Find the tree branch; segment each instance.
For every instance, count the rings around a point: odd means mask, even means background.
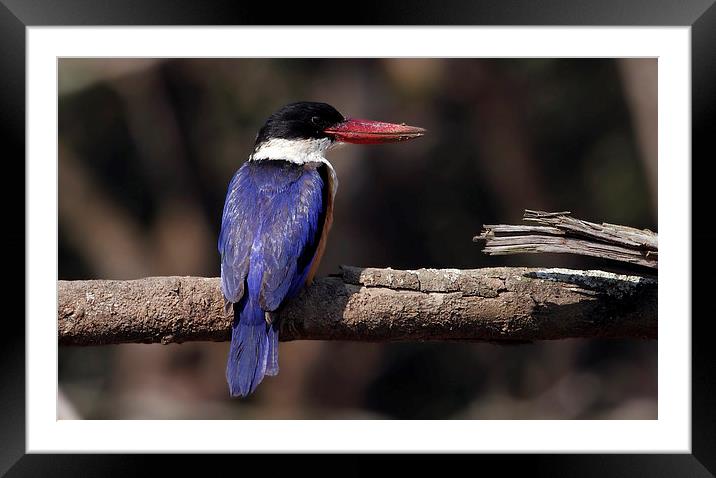
[[[484,225],[482,233],[472,238],[474,242],[486,241],[482,252],[492,255],[502,255],[522,253],[568,253],[591,256],[636,264],[658,269],[658,235],[652,231],[636,229],[631,227],[604,223],[598,224],[571,217],[569,212],[549,212],[525,210],[524,220],[539,224],[538,226],[528,225]]]
[[[598,271],[522,268],[493,268],[472,270],[424,269],[413,271],[343,267],[341,274],[317,280],[279,313],[282,320],[281,340],[314,339],[320,340],[387,341],[457,340],[470,341],[527,341],[576,337],[608,337],[657,338],[657,282],[655,277],[620,275]],[[231,313],[226,315],[218,278],[178,277],[155,277],[129,281],[58,281],[58,332],[60,345],[96,345],[126,343],[176,343],[201,340],[224,341],[230,339]]]

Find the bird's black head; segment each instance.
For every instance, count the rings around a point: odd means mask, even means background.
[[[345,118],[334,108],[326,103],[314,102],[295,102],[284,106],[271,115],[259,132],[256,141],[257,145],[271,139],[316,139],[327,138],[331,135],[324,131],[330,127],[344,122]]]
[[[420,137],[425,133],[425,129],[399,124],[357,119],[346,119],[334,108],[326,103],[310,102],[299,102],[286,105],[270,116],[257,135],[255,147],[250,159],[255,160],[284,160],[296,163],[317,162],[325,161],[324,153],[332,146],[337,143],[375,144],[402,141]]]

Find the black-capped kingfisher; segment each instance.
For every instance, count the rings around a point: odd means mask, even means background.
[[[226,310],[233,308],[234,316],[226,376],[231,396],[245,396],[253,392],[265,376],[278,374],[278,341],[279,325],[276,313],[286,301],[297,295],[304,286],[311,283],[321,259],[332,220],[334,201],[338,183],[334,169],[325,156],[326,152],[338,143],[374,144],[401,141],[423,136],[425,129],[404,125],[356,119],[346,119],[331,105],[314,102],[298,102],[284,106],[270,116],[258,133],[252,153],[234,175],[229,185],[224,207],[218,246],[221,257],[221,287],[226,303]]]

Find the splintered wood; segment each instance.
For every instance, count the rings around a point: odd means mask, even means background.
[[[481,234],[473,238],[474,242],[485,242],[484,252],[490,255],[502,255],[526,253],[567,253],[590,256],[635,264],[656,269],[658,268],[658,234],[646,229],[642,230],[626,226],[605,223],[597,224],[572,217],[570,212],[549,212],[526,210],[523,220],[537,225],[484,225]]]

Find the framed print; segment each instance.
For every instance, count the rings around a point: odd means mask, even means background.
[[[512,464],[547,474],[676,475],[710,476],[716,470],[713,365],[706,314],[694,314],[710,283],[693,272],[709,270],[711,260],[700,240],[714,239],[708,228],[698,167],[714,155],[710,135],[714,109],[716,8],[709,2],[616,5],[427,3],[409,9],[388,2],[336,17],[333,8],[260,8],[254,5],[149,2],[145,5],[3,1],[0,10],[3,63],[2,119],[8,158],[26,157],[26,325],[8,321],[3,350],[2,469],[12,476],[48,473],[60,463],[63,472],[127,470],[142,466],[138,458],[75,457],[68,453],[187,452],[321,452],[479,453],[496,465],[504,453],[524,454]]]

